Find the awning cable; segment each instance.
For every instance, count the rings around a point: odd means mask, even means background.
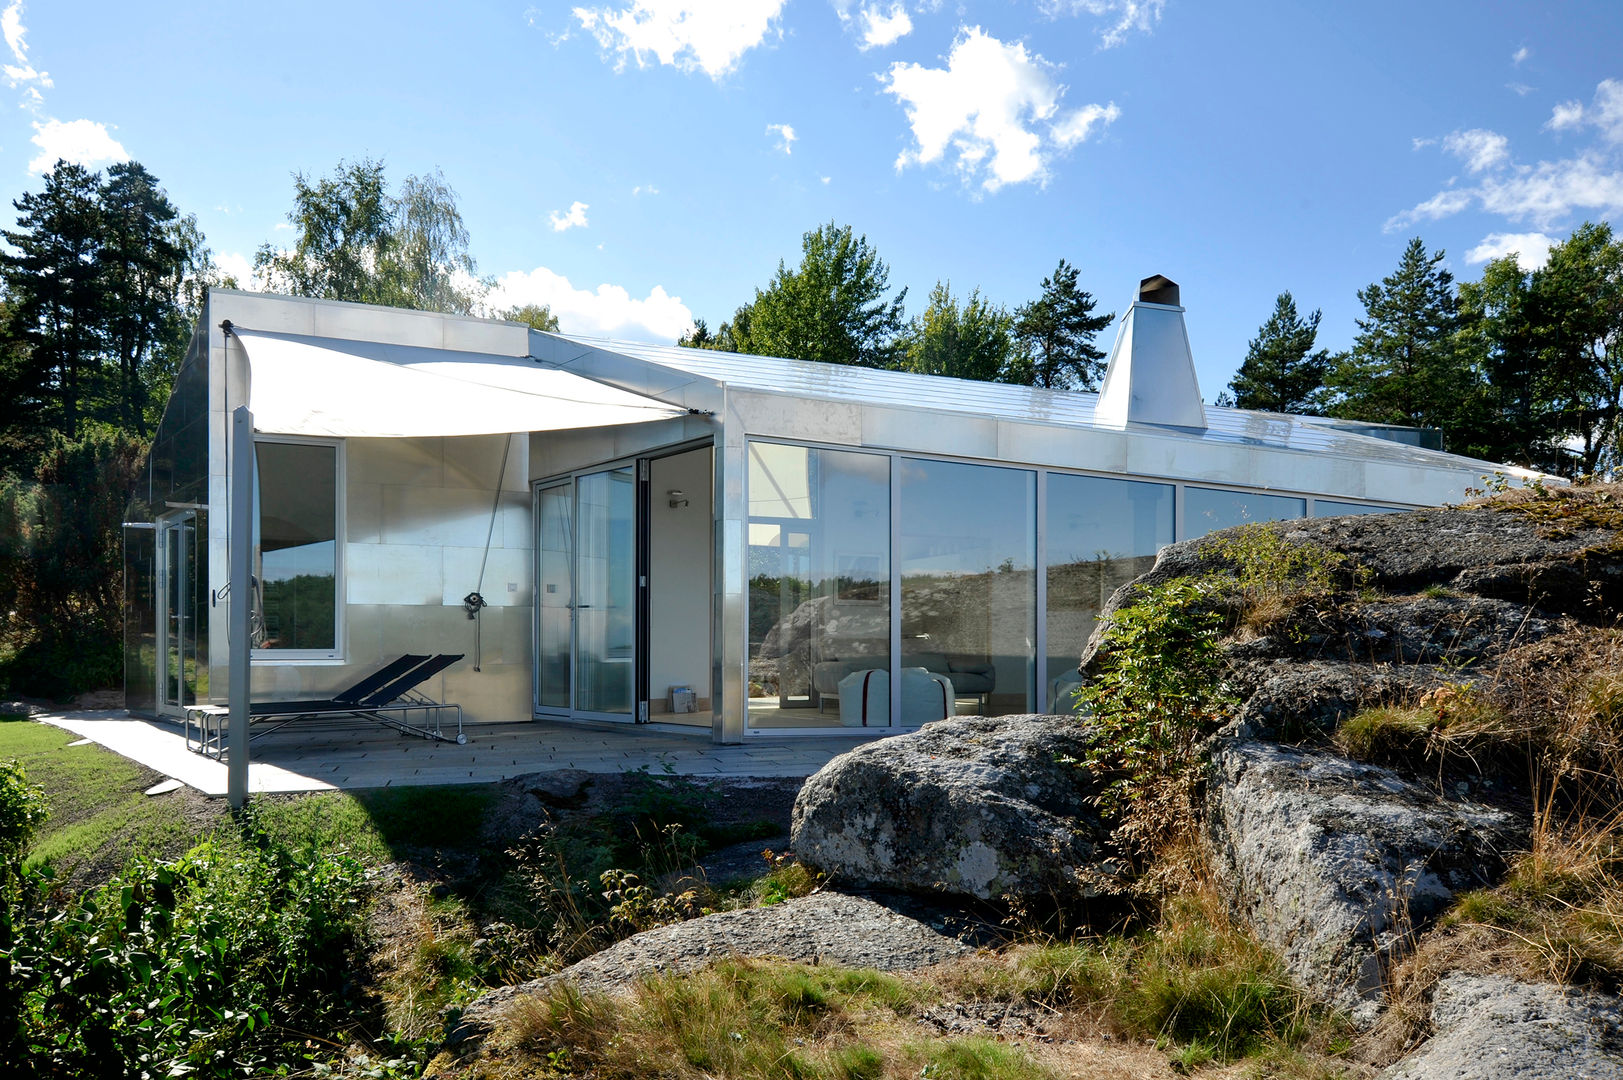
[[[476,589],[463,598],[463,604],[469,619],[476,622],[476,637],[474,654],[473,671],[480,672],[481,666],[482,620],[479,613],[489,604],[481,594],[496,520],[499,513],[502,491],[513,437],[510,433],[506,438],[501,465],[496,484],[491,515]]]

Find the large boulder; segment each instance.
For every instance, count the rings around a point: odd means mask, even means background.
[[[801,861],[843,884],[955,895],[985,900],[1007,896],[1018,901],[1072,903],[1093,895],[1118,871],[1105,852],[1106,831],[1091,800],[1099,788],[1090,771],[1072,762],[1088,751],[1092,730],[1073,717],[1019,715],[994,718],[957,718],[934,723],[917,732],[864,745],[833,760],[804,784],[793,809],[792,850]]]
[[[1500,976],[1478,976],[1455,973],[1443,978],[1435,990],[1432,1011],[1433,1036],[1415,1052],[1380,1074],[1380,1080],[1534,1080],[1538,1078],[1569,1078],[1573,1080],[1623,1080],[1623,1016],[1618,998],[1546,984],[1530,984]]]
[[[1328,753],[1264,743],[1226,741],[1214,750],[1207,792],[1206,829],[1219,884],[1235,912],[1264,943],[1280,951],[1290,972],[1363,1025],[1373,1021],[1379,1009],[1385,968],[1419,930],[1446,907],[1458,891],[1491,884],[1502,874],[1508,853],[1526,841],[1525,827],[1507,812],[1471,803],[1446,801],[1431,790],[1379,767],[1359,764]]]
[[[648,975],[685,973],[730,957],[767,958],[893,971],[917,970],[972,953],[972,947],[918,920],[864,898],[821,892],[772,905],[720,913],[640,932],[549,976],[487,992],[462,1011],[448,1041],[455,1044],[487,1034],[502,1012],[519,998],[545,992],[565,981],[588,993],[623,993]]]

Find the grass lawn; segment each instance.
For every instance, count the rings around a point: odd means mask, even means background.
[[[117,869],[131,852],[147,850],[170,851],[188,846],[198,824],[189,819],[185,800],[144,796],[143,791],[162,778],[148,769],[96,745],[69,746],[79,738],[71,732],[14,714],[0,714],[0,759],[18,759],[31,782],[48,793],[50,815],[36,836],[29,861],[69,868],[87,860],[98,863],[112,857],[109,869]]]

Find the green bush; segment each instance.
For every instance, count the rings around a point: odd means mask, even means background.
[[[49,870],[19,870],[4,896],[5,974],[0,1001],[0,1058],[12,1062],[15,1076],[240,1076],[309,1065],[327,1054],[307,1037],[342,1028],[348,1015],[346,979],[356,943],[363,875],[361,865],[340,851],[292,847],[271,840],[249,820],[239,833],[222,834],[173,861],[138,859],[107,884],[74,898],[53,890]]]
[[[1208,581],[1177,579],[1139,590],[1132,605],[1116,611],[1106,631],[1098,669],[1077,693],[1078,702],[1098,729],[1098,736],[1084,761],[1111,778],[1099,800],[1102,810],[1119,816],[1117,834],[1135,854],[1148,858],[1184,834],[1189,810],[1189,794],[1201,761],[1202,742],[1227,719],[1236,702],[1223,683],[1226,664],[1219,641],[1225,623],[1219,587]]]
[[[39,461],[33,480],[10,474],[0,478],[0,686],[14,693],[62,699],[81,691],[115,685],[121,680],[123,519],[125,508],[146,451],[145,442],[118,431],[92,431],[76,442],[54,434]]]
[[[0,865],[0,881],[7,875],[6,866],[13,864],[23,856],[38,826],[49,816],[44,793],[40,787],[29,784],[23,768],[15,759],[0,760]]]

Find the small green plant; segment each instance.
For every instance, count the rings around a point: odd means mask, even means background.
[[[30,784],[21,764],[14,759],[0,760],[0,862],[7,864],[15,863],[25,852],[36,830],[48,817],[45,793],[41,787]]]
[[[1131,606],[1118,610],[1107,628],[1096,674],[1077,693],[1079,705],[1097,727],[1098,735],[1084,763],[1110,778],[1098,800],[1103,811],[1121,818],[1117,833],[1136,854],[1149,858],[1186,832],[1190,821],[1190,797],[1200,762],[1202,743],[1228,718],[1237,701],[1224,684],[1226,664],[1219,642],[1224,620],[1218,588],[1209,581],[1176,579],[1140,590]]]

